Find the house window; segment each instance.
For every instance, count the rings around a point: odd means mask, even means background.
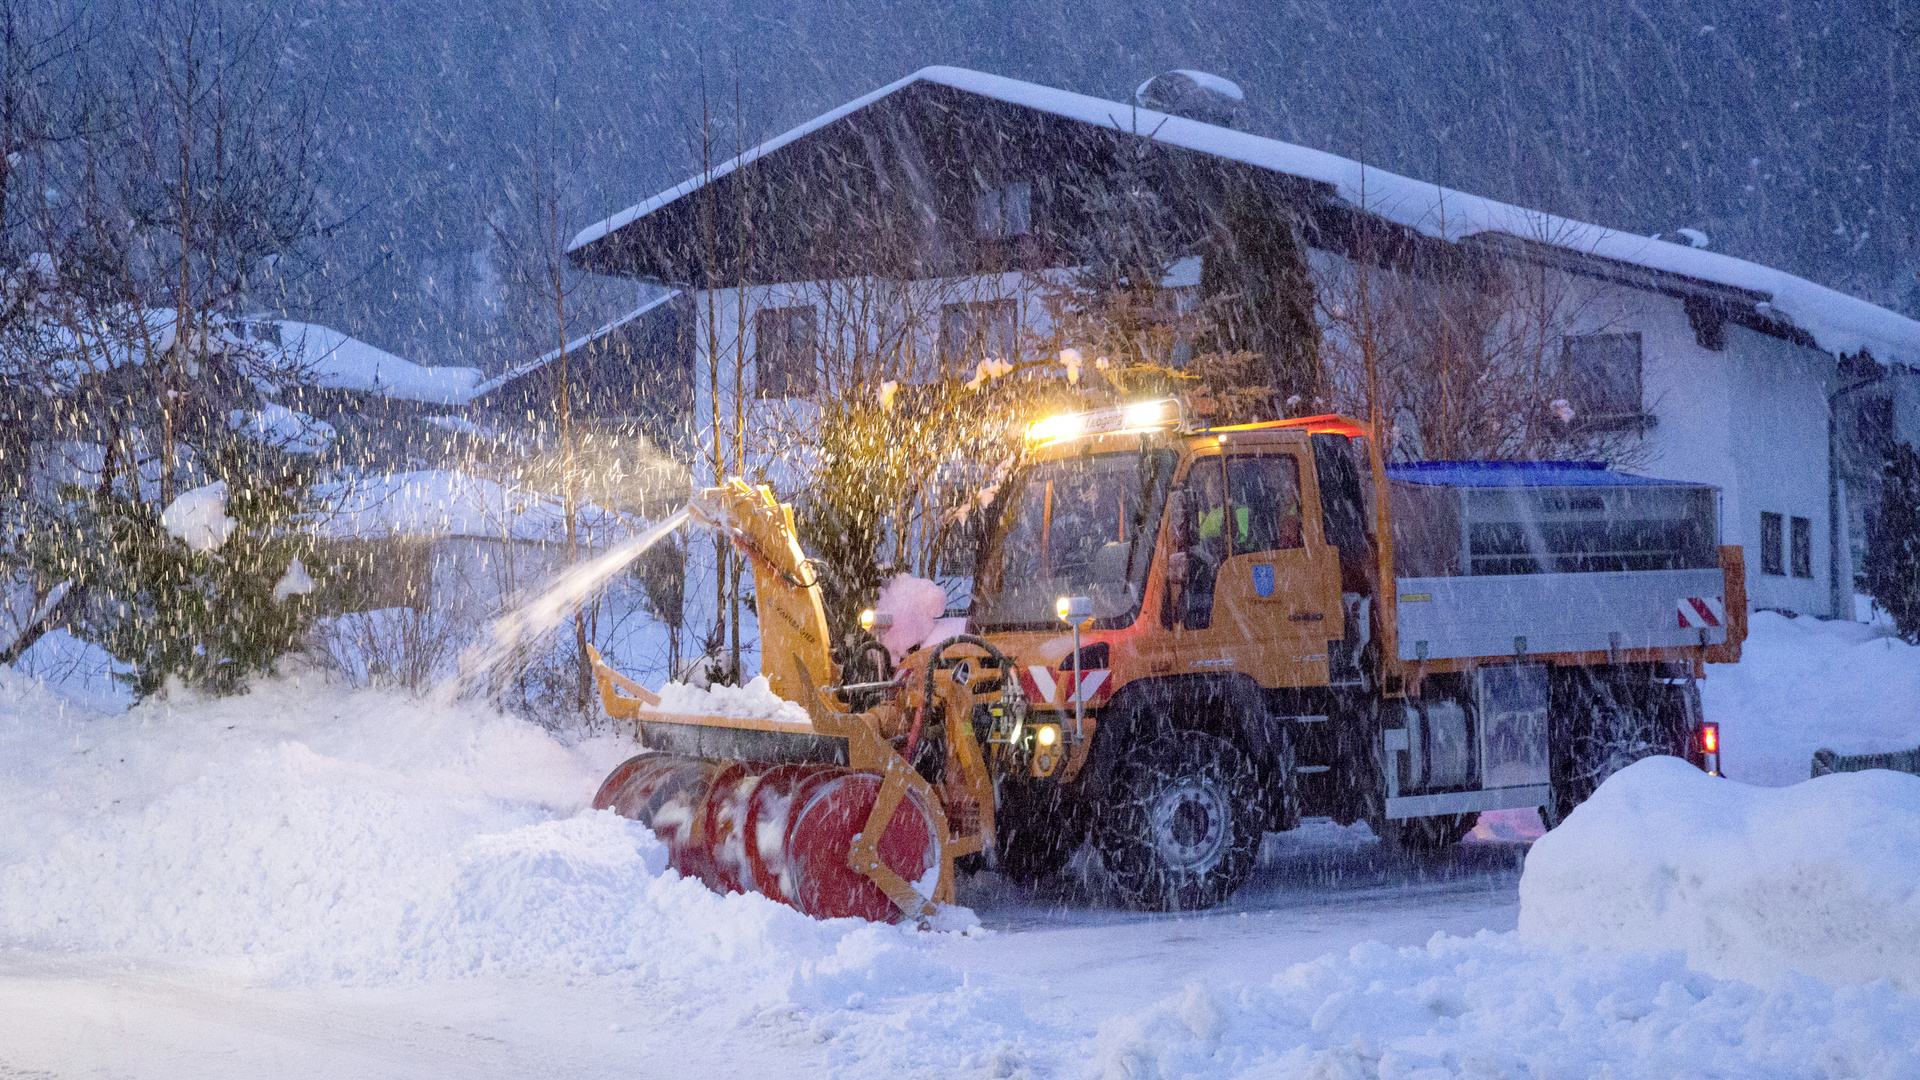
[[[1761,569],[1763,574],[1772,575],[1784,575],[1783,544],[1783,520],[1781,514],[1762,512],[1761,517]]]
[[[1637,333],[1570,336],[1564,337],[1560,373],[1566,384],[1565,394],[1574,411],[1574,423],[1588,427],[1639,417],[1642,412],[1642,336]]]
[[[984,239],[1020,236],[1031,233],[1031,182],[1022,181],[995,187],[974,196],[974,215],[976,235]]]
[[[943,371],[964,372],[980,360],[995,359],[1011,362],[1017,353],[1018,336],[1017,309],[1014,299],[944,304],[941,314],[938,350]]]
[[[1812,543],[1811,521],[1807,518],[1795,516],[1791,518],[1791,571],[1793,576],[1799,578],[1813,578],[1811,557]]]
[[[761,398],[785,398],[811,395],[817,388],[816,353],[816,314],[813,305],[765,309],[755,312],[755,396]]]

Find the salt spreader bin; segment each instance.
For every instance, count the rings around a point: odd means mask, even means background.
[[[985,866],[1022,881],[1053,873],[1090,840],[1120,901],[1153,910],[1205,908],[1228,897],[1251,870],[1261,837],[1312,816],[1369,823],[1388,844],[1417,853],[1453,843],[1488,809],[1536,807],[1552,827],[1615,770],[1647,754],[1672,754],[1717,772],[1718,730],[1701,715],[1697,683],[1710,663],[1737,662],[1746,627],[1742,549],[1719,545],[1716,490],[1573,463],[1450,462],[1387,466],[1364,425],[1338,415],[1213,427],[1172,398],[1050,418],[1033,426],[1023,458],[987,508],[966,632],[912,652],[891,679],[843,683],[812,570],[798,547],[789,508],[737,480],[696,498],[694,520],[729,533],[753,566],[764,666],[778,695],[805,706],[807,723],[672,715],[596,660],[608,712],[634,720],[649,751],[614,772],[596,802],[647,822],[667,839],[677,865],[719,889],[755,889],[814,914],[926,920],[952,896],[954,873]]]
[[[1526,655],[1725,645],[1728,639],[1725,580],[1718,541],[1718,490],[1712,486],[1631,475],[1591,462],[1427,462],[1386,467],[1393,519],[1400,660],[1410,661],[1516,653]]]

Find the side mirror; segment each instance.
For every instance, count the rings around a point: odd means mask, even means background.
[[[1194,540],[1192,522],[1188,507],[1188,493],[1184,487],[1175,487],[1170,491],[1167,501],[1167,511],[1174,550],[1181,552],[1192,546]]]
[[[1167,579],[1170,584],[1178,586],[1184,586],[1187,580],[1189,569],[1189,556],[1184,550],[1169,554],[1167,566]]]

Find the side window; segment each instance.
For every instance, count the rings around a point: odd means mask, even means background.
[[[994,187],[975,196],[973,202],[976,235],[984,239],[997,239],[1027,235],[1032,227],[1031,195],[1032,187],[1030,182],[1022,181]]]
[[[1560,371],[1573,412],[1572,424],[1583,427],[1606,427],[1609,421],[1619,421],[1638,416],[1642,411],[1642,339],[1639,333],[1568,336],[1564,338]]]
[[[937,351],[944,371],[962,373],[981,360],[999,360],[1011,362],[1018,353],[1018,334],[1017,303],[1011,299],[946,304],[942,308]]]
[[[1810,519],[1796,516],[1791,518],[1791,567],[1792,575],[1799,578],[1812,578],[1812,536]]]
[[[1303,547],[1300,473],[1297,459],[1288,453],[1266,456],[1229,458],[1227,469],[1233,520],[1231,541],[1234,555]]]
[[[1784,575],[1783,542],[1783,520],[1781,514],[1764,512],[1761,515],[1761,572],[1768,575]]]
[[[816,313],[812,305],[764,309],[754,314],[755,354],[755,396],[761,398],[780,398],[812,395],[817,389],[816,354]]]

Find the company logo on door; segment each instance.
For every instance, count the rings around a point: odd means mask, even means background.
[[[1252,568],[1252,584],[1257,595],[1263,598],[1271,597],[1275,588],[1275,568],[1271,565],[1257,565]]]

